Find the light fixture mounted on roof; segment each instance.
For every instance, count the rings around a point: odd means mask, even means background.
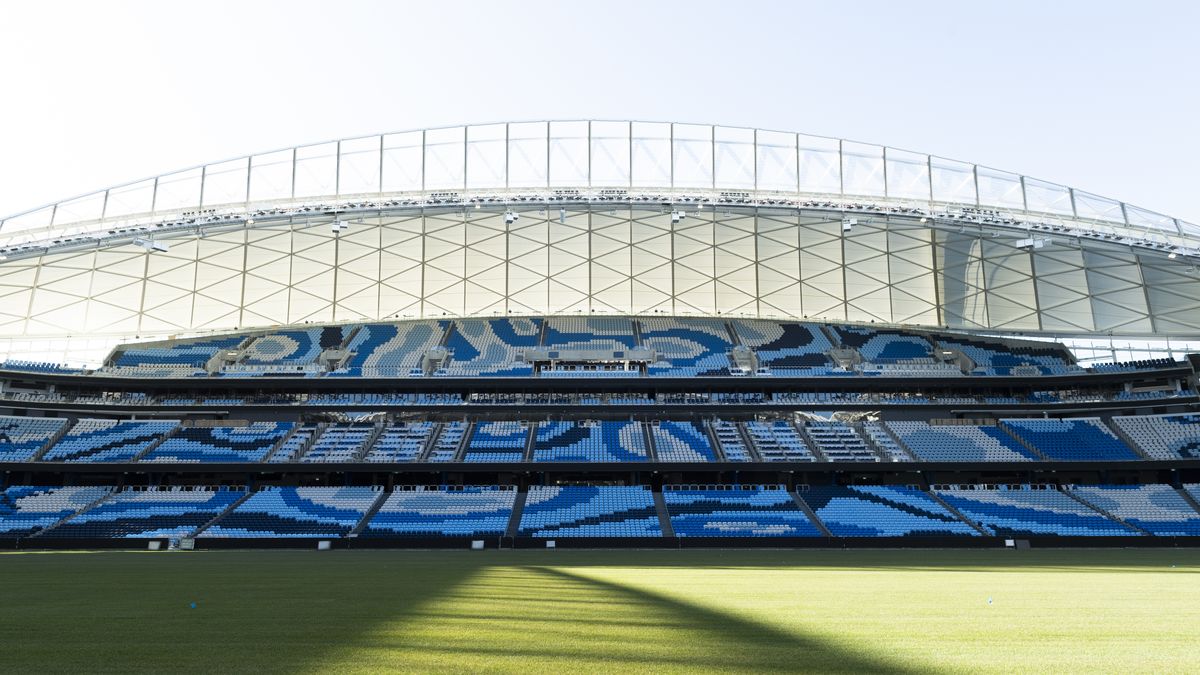
[[[136,238],[133,243],[149,252],[169,252],[169,246],[163,243],[154,241],[150,239]]]
[[[842,220],[842,232],[850,232],[854,226],[858,224],[857,218],[848,218]]]
[[[519,219],[519,215],[511,210],[505,212],[505,223],[510,225]]]
[[[331,233],[337,234],[342,231],[349,229],[349,222],[342,220],[334,220],[331,224]]]

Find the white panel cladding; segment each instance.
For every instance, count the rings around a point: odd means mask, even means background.
[[[167,239],[169,250],[151,253],[136,245],[15,260],[0,264],[0,327],[8,341],[96,341],[105,345],[128,339],[317,322],[535,314],[655,314],[785,317],[1081,335],[1101,331],[1122,335],[1195,336],[1200,330],[1200,279],[1172,261],[1134,255],[1119,247],[1051,238],[1032,252],[1010,237],[983,236],[980,232],[932,229],[911,218],[861,218],[847,230],[840,214],[790,209],[685,208],[672,217],[673,209],[649,204],[583,207],[509,206],[520,217],[506,223],[506,207],[450,208],[351,219],[335,234],[328,216]]]

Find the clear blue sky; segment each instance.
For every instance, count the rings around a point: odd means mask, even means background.
[[[0,215],[91,190],[213,160],[314,141],[393,130],[510,119],[599,118],[710,122],[839,136],[971,161],[1077,187],[1200,223],[1200,39],[1200,2],[1009,1],[1005,2],[522,2],[40,2],[12,0],[0,7]]]

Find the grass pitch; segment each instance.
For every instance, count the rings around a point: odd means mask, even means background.
[[[1200,666],[1200,550],[868,551],[348,551],[253,551],[26,553],[0,554],[0,672],[256,671],[573,672],[623,671],[1012,672],[1187,672]]]

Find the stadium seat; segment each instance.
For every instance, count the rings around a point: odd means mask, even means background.
[[[519,526],[519,535],[546,538],[597,537],[658,537],[663,535],[651,490],[645,486],[532,486],[527,494]]]
[[[241,489],[173,487],[156,489],[129,488],[113,493],[104,501],[43,533],[42,537],[88,539],[145,538],[166,537],[170,538],[187,537],[227,509],[246,493]]]
[[[679,537],[814,537],[823,535],[812,523],[783,486],[702,487],[664,486],[663,496],[675,535]]]
[[[81,419],[42,456],[43,461],[82,462],[125,462],[132,461],[151,444],[178,426],[178,421],[129,421]]]
[[[539,423],[535,439],[532,459],[536,462],[644,462],[648,459],[641,424],[637,422],[604,421],[600,422],[576,422],[560,421]]]
[[[22,537],[32,535],[85,508],[109,494],[113,488],[106,486],[93,487],[83,486],[53,487],[44,486],[11,486],[0,492],[0,538]]]
[[[365,537],[411,537],[415,536],[436,537],[444,536],[457,537],[502,536],[511,518],[517,491],[511,488],[466,486],[438,488],[418,486],[413,489],[397,489],[390,494],[379,510],[369,521],[360,536]]]
[[[818,518],[834,536],[847,537],[957,536],[977,536],[978,532],[925,492],[911,487],[889,486],[813,486],[799,493],[813,510]]]
[[[382,495],[382,488],[377,487],[269,487],[258,491],[199,534],[201,538],[324,538],[345,537],[363,519],[367,512]]]
[[[968,488],[953,487],[935,490],[936,494],[960,512],[997,536],[1067,535],[1072,536],[1136,536],[1137,533],[1102,515],[1050,486],[1029,485],[991,487],[975,486]]]

